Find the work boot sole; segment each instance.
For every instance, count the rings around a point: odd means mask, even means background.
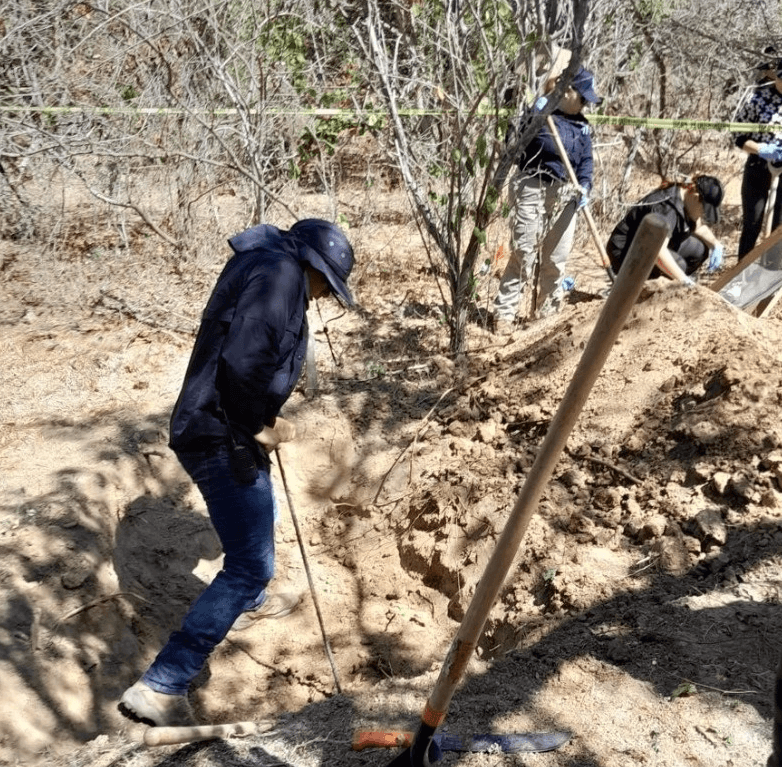
[[[118,704],[118,709],[122,715],[133,721],[154,726],[191,726],[196,724],[191,708],[186,696],[180,695],[169,696],[162,693],[157,693],[140,681],[124,692]]]
[[[134,711],[122,702],[121,702],[116,706],[121,714],[130,720],[134,722],[151,726],[157,726],[156,722],[149,718],[137,715],[135,711]]]

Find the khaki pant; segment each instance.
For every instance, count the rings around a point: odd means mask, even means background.
[[[530,316],[543,316],[560,310],[564,293],[562,287],[566,264],[573,242],[576,220],[576,199],[572,199],[572,188],[563,183],[542,180],[539,176],[531,177],[518,170],[510,182],[509,202],[512,208],[511,248],[508,263],[501,279],[498,293],[494,303],[496,320],[513,320],[518,310],[522,293],[526,289],[532,293],[527,299],[531,305]]]

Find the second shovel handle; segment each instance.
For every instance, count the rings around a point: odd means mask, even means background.
[[[359,751],[369,748],[385,748],[408,747],[412,744],[413,736],[413,732],[397,731],[381,731],[361,730],[355,732],[352,741],[352,750]]]

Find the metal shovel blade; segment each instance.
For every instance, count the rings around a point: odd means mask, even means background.
[[[565,732],[542,733],[491,734],[462,737],[449,734],[437,734],[433,736],[433,740],[442,751],[482,752],[525,753],[544,752],[554,750],[567,743],[572,734]]]
[[[442,758],[443,753],[433,738],[437,729],[422,722],[416,734],[410,747],[403,751],[389,763],[386,767],[429,767]]]
[[[551,732],[531,732],[504,734],[481,734],[469,736],[463,736],[447,733],[435,733],[432,737],[432,742],[442,751],[472,752],[534,753],[554,750],[565,744],[571,738],[571,733],[562,731]],[[359,751],[369,748],[406,748],[412,745],[415,733],[407,731],[388,731],[359,730],[353,735],[352,750]]]

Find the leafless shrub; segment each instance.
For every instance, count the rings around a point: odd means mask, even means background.
[[[728,120],[752,80],[752,70],[770,44],[782,50],[778,3],[646,0],[571,0],[567,2],[463,0],[343,0],[339,2],[203,3],[181,0],[119,5],[106,2],[0,0],[0,228],[6,236],[38,236],[53,242],[53,231],[68,217],[79,189],[110,219],[120,248],[141,228],[157,237],[178,264],[218,244],[226,232],[193,243],[196,222],[217,220],[216,196],[230,193],[243,202],[237,226],[296,218],[295,198],[302,187],[327,193],[333,220],[346,217],[339,195],[343,184],[404,181],[443,300],[454,353],[462,349],[466,319],[473,306],[475,277],[490,225],[502,214],[501,193],[514,154],[504,141],[507,122],[540,90],[547,63],[561,46],[574,51],[561,88],[580,62],[595,71],[607,115]],[[731,146],[731,136],[710,131],[618,126],[597,128],[598,173],[593,210],[608,231],[631,193],[635,170],[665,178],[710,168],[716,148]],[[540,126],[533,121],[518,147]]]

